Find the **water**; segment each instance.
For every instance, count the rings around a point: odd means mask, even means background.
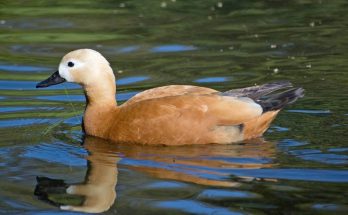
[[[0,213],[25,214],[72,213],[58,209],[60,205],[78,205],[85,201],[83,211],[92,201],[89,211],[98,209],[107,214],[220,214],[318,214],[348,214],[348,150],[347,146],[348,116],[348,62],[347,34],[348,6],[346,0],[242,1],[167,1],[58,1],[29,1],[23,2],[1,1],[0,9]],[[35,84],[55,72],[61,57],[67,52],[82,47],[94,48],[104,54],[111,63],[118,80],[118,101],[122,103],[137,93],[150,88],[170,84],[193,84],[225,90],[278,80],[289,80],[307,90],[304,98],[282,111],[263,138],[238,144],[173,147],[121,145],[83,136],[80,125],[85,101],[80,86],[73,84],[66,84],[44,89],[35,89]],[[99,189],[88,197],[67,195],[64,190],[72,184],[84,186],[86,181]],[[38,185],[36,176],[41,177]]]

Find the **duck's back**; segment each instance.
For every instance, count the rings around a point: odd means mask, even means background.
[[[172,96],[176,96],[188,94],[198,95],[203,94],[209,94],[219,92],[215,90],[210,88],[196,86],[186,85],[168,85],[147,90],[137,94],[122,105],[129,105],[139,101],[158,98]]]

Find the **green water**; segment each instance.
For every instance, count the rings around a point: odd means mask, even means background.
[[[348,149],[347,142],[348,120],[348,31],[348,2],[344,0],[304,0],[282,1],[271,0],[255,1],[248,0],[240,1],[185,1],[181,0],[153,1],[16,1],[2,0],[0,4],[0,214],[27,214],[72,213],[58,209],[60,204],[79,205],[86,201],[86,197],[65,195],[65,188],[71,184],[80,184],[92,179],[116,183],[109,189],[102,190],[95,202],[111,201],[104,211],[108,214],[330,214],[348,214]],[[64,84],[45,89],[35,89],[36,83],[46,78],[56,70],[61,57],[67,52],[79,48],[90,48],[98,50],[110,61],[118,82],[117,100],[121,103],[139,92],[154,87],[171,84],[190,84],[225,90],[280,80],[289,80],[305,89],[306,96],[281,112],[263,138],[246,143],[220,146],[216,145],[176,147],[153,147],[120,145],[89,137],[84,138],[80,126],[84,105],[83,93],[77,84]],[[36,176],[65,180],[46,182],[37,186]]]

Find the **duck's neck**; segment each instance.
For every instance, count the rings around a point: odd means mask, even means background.
[[[84,86],[84,89],[87,102],[83,120],[83,128],[86,134],[103,138],[107,138],[108,130],[115,119],[117,110],[118,110],[116,100],[115,98],[116,90],[115,82],[111,82],[109,83],[92,83],[94,84]]]

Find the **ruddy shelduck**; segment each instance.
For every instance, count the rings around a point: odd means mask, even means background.
[[[286,81],[268,83],[263,85],[231,90],[223,92],[204,87],[185,85],[172,85],[154,88],[142,92],[136,95],[118,107],[115,97],[116,91],[115,76],[109,63],[99,52],[89,49],[79,49],[66,54],[60,62],[58,71],[54,73],[47,79],[37,84],[36,88],[46,87],[67,81],[81,84],[84,90],[87,103],[83,118],[83,129],[86,134],[118,142],[149,144],[178,145],[193,144],[206,144],[210,143],[227,144],[261,136],[268,128],[272,121],[283,107],[294,102],[303,95],[303,88],[293,88],[291,83]]]

